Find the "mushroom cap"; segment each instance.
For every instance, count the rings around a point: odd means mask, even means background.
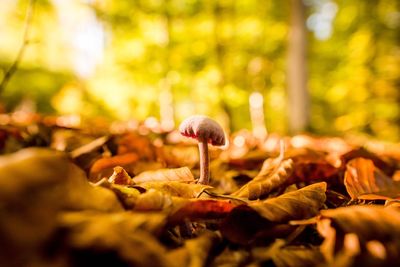
[[[205,141],[215,146],[220,146],[225,145],[225,137],[224,132],[220,125],[214,120],[206,116],[200,115],[193,115],[184,120],[180,125],[179,128],[180,133],[184,136],[194,138],[200,141]]]

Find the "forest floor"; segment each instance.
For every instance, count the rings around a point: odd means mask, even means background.
[[[250,132],[244,131],[232,134],[228,145],[222,149],[210,147],[210,165],[211,179],[209,185],[196,183],[199,172],[199,157],[196,142],[180,136],[178,132],[156,133],[142,125],[135,129],[102,127],[78,128],[66,127],[55,120],[37,120],[25,125],[6,120],[0,117],[0,235],[0,266],[113,266],[376,266],[395,266],[400,260],[400,145],[373,141],[352,142],[339,137],[317,137],[309,135],[283,136],[271,134],[264,140],[257,140]]]

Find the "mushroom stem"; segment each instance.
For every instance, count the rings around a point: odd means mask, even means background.
[[[205,139],[205,141],[201,140],[198,144],[199,149],[200,169],[200,177],[198,183],[206,185],[210,184],[209,183],[209,162],[208,147],[208,143]]]

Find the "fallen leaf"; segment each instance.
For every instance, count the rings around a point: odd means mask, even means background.
[[[203,220],[218,219],[222,219],[226,217],[232,210],[236,206],[229,201],[221,200],[198,199],[192,200],[184,205],[169,216],[169,224],[175,225],[186,220],[192,221]]]
[[[384,172],[385,174],[390,176],[394,174],[395,168],[393,165],[388,162],[387,162],[375,154],[364,148],[359,148],[350,151],[342,156],[342,161],[346,164],[351,160],[357,158],[362,158],[369,159],[373,161],[374,165]]]
[[[400,260],[400,255],[398,252],[400,249],[400,231],[398,226],[400,222],[400,212],[395,209],[375,205],[353,206],[345,207],[329,210],[322,210],[321,215],[317,222],[317,228],[319,232],[325,239],[320,249],[331,266],[391,266]],[[371,246],[370,241],[376,241],[383,245],[382,247],[387,258],[381,259],[376,257],[376,251],[371,252],[366,246]]]
[[[280,157],[277,158],[267,159],[263,164],[262,168],[260,172],[255,178],[239,189],[239,190],[232,194],[234,196],[247,198],[251,200],[262,198],[275,189],[276,189],[283,185],[291,174],[293,166],[293,161],[289,159],[283,161]]]
[[[348,162],[346,166],[346,170],[344,178],[344,182],[347,191],[353,200],[356,199],[383,199],[400,198],[400,182],[393,181],[393,180],[375,166],[372,160],[363,158],[355,158]]]
[[[0,258],[5,260],[10,263],[13,259],[7,257],[7,251],[12,251],[16,249],[22,254],[26,254],[28,250],[33,250],[47,240],[50,234],[54,231],[56,224],[56,214],[64,206],[67,193],[65,190],[65,182],[68,177],[68,162],[65,154],[45,149],[30,148],[18,151],[18,152],[0,157],[0,201],[1,205],[0,220],[0,232],[2,237],[0,243]]]
[[[272,228],[277,225],[286,223],[293,220],[305,219],[317,215],[326,198],[325,193],[327,184],[323,182],[307,186],[298,190],[287,193],[277,197],[261,201],[256,201],[252,202],[247,205],[241,205],[233,209],[232,211],[224,221],[221,230],[224,236],[232,242],[236,243],[245,244],[254,241],[253,240],[259,232],[266,231],[263,235],[272,233]],[[290,230],[290,227],[280,227],[282,231]]]
[[[190,184],[174,181],[168,182],[146,182],[133,186],[136,188],[142,188],[146,190],[152,189],[174,196],[186,198],[196,198],[206,189],[211,187],[211,186],[199,184]]]
[[[325,262],[324,258],[318,247],[313,246],[307,247],[303,246],[285,245],[285,240],[277,239],[273,244],[268,247],[256,247],[252,249],[252,255],[255,261],[260,265],[262,265],[272,261],[274,266],[281,267],[286,267],[297,266],[301,267],[316,266]]]
[[[287,222],[290,220],[302,219],[316,215],[326,199],[325,193],[327,184],[325,182],[321,182],[307,186],[298,190],[283,194],[275,198],[268,199],[263,201],[257,201],[249,204],[249,206],[264,218],[272,222],[278,223]]]
[[[132,179],[129,175],[122,167],[118,166],[116,167],[114,167],[114,171],[113,173],[108,180],[111,183],[123,185],[129,185],[133,183]]]
[[[154,189],[149,189],[148,191],[138,196],[135,202],[134,206],[134,210],[139,211],[161,211],[164,213],[168,213],[172,210],[182,206],[186,204],[189,200],[185,198],[173,196],[169,194],[158,191]]]
[[[7,266],[22,266],[27,265],[25,261],[30,261],[48,240],[50,236],[56,229],[57,223],[56,218],[58,213],[64,210],[94,210],[107,212],[112,211],[121,211],[122,207],[113,192],[105,188],[97,188],[90,185],[87,180],[84,172],[75,165],[70,162],[66,154],[47,149],[35,148],[28,148],[9,155],[0,157],[0,201],[1,205],[0,220],[0,231],[2,238],[0,242],[0,261]],[[9,257],[9,253],[15,253],[16,250],[20,256]]]
[[[211,264],[211,267],[238,267],[245,266],[249,261],[251,255],[249,251],[246,249],[239,249],[227,247],[224,250],[221,254],[217,256]]]
[[[145,136],[140,135],[134,132],[130,132],[121,136],[120,136],[117,142],[118,144],[118,154],[135,153],[133,154],[139,155],[140,159],[148,161],[154,161],[156,158],[156,152],[155,148],[150,139]]]
[[[100,184],[100,185],[110,189],[110,190],[114,192],[126,210],[127,209],[133,209],[136,203],[137,198],[140,196],[141,192],[136,188],[115,184],[109,184],[107,180],[106,183],[108,184]]]
[[[321,264],[325,264],[325,260],[323,256],[318,247],[291,246],[288,246],[281,249],[277,253],[272,255],[272,260],[277,267],[289,267],[293,266],[302,267],[316,266]]]
[[[188,167],[180,167],[182,168],[170,169],[162,169],[153,171],[149,171],[143,172],[133,178],[134,183],[153,182],[159,181],[164,182],[169,181],[190,182],[194,182],[194,178],[193,175]]]
[[[165,223],[165,217],[160,213],[135,213],[129,212],[106,214],[102,213],[84,212],[65,212],[58,217],[60,228],[64,233],[62,243],[67,245],[67,254],[72,265],[77,265],[82,266],[83,261],[87,266],[102,266],[106,265],[119,266],[171,266],[172,264],[166,256],[166,249],[158,242],[157,237],[163,230]]]
[[[400,228],[398,227],[400,224],[400,213],[395,209],[391,209],[376,205],[367,205],[363,206],[355,206],[343,207],[335,209],[325,210],[321,210],[321,220],[328,219],[334,223],[336,228],[346,233],[355,233],[363,240],[378,240],[383,241],[393,239],[400,239]]]
[[[324,152],[320,151],[316,151],[304,148],[299,148],[297,149],[292,149],[287,151],[286,156],[287,158],[291,158],[293,161],[293,170],[292,174],[289,178],[288,184],[303,182],[308,183],[318,181],[325,181],[330,178],[337,176],[340,170],[339,167],[341,163],[339,158],[336,163],[332,163],[329,157],[330,155]],[[339,165],[339,166],[331,165],[333,164]]]
[[[199,267],[207,266],[207,264],[212,256],[212,252],[221,241],[221,237],[215,233],[210,231],[206,231],[196,238],[185,241],[184,246],[181,248],[172,251],[168,253],[168,257],[170,261],[175,263],[176,266]]]
[[[139,156],[135,153],[128,153],[124,154],[118,155],[111,157],[107,157],[101,158],[94,162],[90,169],[89,176],[90,180],[94,182],[98,182],[101,178],[105,177],[109,177],[113,172],[113,168],[119,166],[125,167],[125,166],[136,163],[139,159]]]
[[[94,185],[89,183],[83,170],[82,170],[72,163],[68,162],[67,164],[69,169],[68,178],[64,180],[66,184],[65,187],[66,197],[64,203],[64,209],[73,210],[94,210],[106,212],[117,211],[123,210],[121,203],[118,200],[116,195],[109,189]]]

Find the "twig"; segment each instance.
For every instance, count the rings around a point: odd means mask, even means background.
[[[23,35],[22,44],[19,50],[16,58],[12,64],[6,72],[2,81],[0,84],[0,94],[2,93],[15,72],[16,72],[25,52],[26,48],[30,41],[29,40],[29,35],[34,11],[34,7],[36,0],[29,0],[29,2],[26,14],[24,25],[24,30]]]

